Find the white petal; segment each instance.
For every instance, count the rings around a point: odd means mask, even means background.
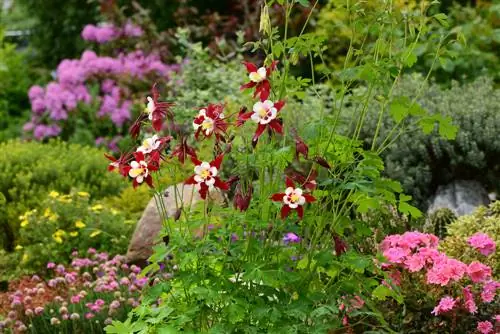
[[[263,106],[263,103],[259,101],[260,102],[255,103],[253,107],[253,111],[257,113],[257,112],[261,110]]]
[[[215,179],[214,178],[210,178],[206,180],[205,181],[206,185],[210,187],[214,185],[215,181]]]
[[[216,175],[217,177],[218,172],[217,168],[212,166],[212,168],[211,166],[209,170],[211,173],[211,175],[215,177]]]
[[[155,109],[154,100],[150,97],[148,95],[147,99],[148,101],[147,106],[147,110],[150,115],[152,114]]]
[[[143,175],[139,175],[136,179],[136,180],[138,183],[142,183],[144,179],[144,176]]]
[[[301,195],[302,197],[303,192],[301,188],[295,188],[294,193],[296,195],[300,197]]]
[[[222,113],[220,113],[219,116],[220,119],[224,119],[225,117],[226,116]]]
[[[296,209],[299,205],[296,203],[292,203],[288,205],[290,206],[289,207],[292,209]]]
[[[204,181],[202,177],[198,175],[195,175],[194,178],[195,182],[200,183]]]
[[[298,201],[297,202],[298,205],[304,205],[306,201],[304,196],[300,196]]]
[[[209,170],[211,166],[210,165],[208,162],[202,162],[200,166],[205,170]]]
[[[260,115],[259,117],[258,113],[253,113],[251,116],[251,120],[255,122],[255,123],[259,123],[261,120]]]
[[[198,130],[198,129],[201,125],[194,122],[193,121],[193,126],[194,130]]]
[[[277,109],[273,107],[274,108],[270,108],[268,112],[268,116],[270,112],[271,115],[273,116],[269,116],[273,119],[276,117],[277,113]]]
[[[283,202],[287,205],[288,205],[292,202],[289,201],[289,197],[288,196],[284,196],[283,198]]]
[[[285,191],[286,196],[287,195],[291,195],[293,193],[294,189],[293,187],[287,187]]]
[[[199,116],[203,116],[206,117],[206,109],[201,109],[199,112]]]
[[[263,103],[263,106],[266,107],[264,108],[268,110],[274,106],[274,103],[273,102],[269,100],[265,100]]]
[[[136,161],[132,161],[130,164],[130,166],[134,169],[140,168],[140,164]]]
[[[265,67],[260,67],[257,71],[257,72],[262,79],[262,80],[266,78],[267,74],[267,71]]]
[[[199,175],[200,174],[205,170],[201,165],[198,165],[194,167],[194,170],[195,174]]]

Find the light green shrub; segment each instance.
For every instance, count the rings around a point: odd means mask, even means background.
[[[500,242],[500,201],[496,201],[488,207],[479,207],[473,214],[460,217],[454,222],[449,225],[447,229],[448,236],[440,244],[441,249],[449,256],[457,258],[464,262],[469,263],[473,261],[480,261],[490,266],[493,270],[496,277],[500,274]],[[467,241],[469,237],[478,232],[485,233],[496,242],[497,248],[496,252],[488,256],[483,255],[469,245]]]
[[[453,211],[447,208],[440,208],[429,215],[428,219],[424,225],[424,231],[427,233],[433,234],[437,236],[442,240],[447,234],[447,227],[453,222],[457,219],[457,218]]]
[[[35,142],[10,141],[0,144],[0,196],[5,197],[5,205],[0,208],[0,222],[7,237],[3,244],[4,248],[12,250],[19,223],[19,216],[28,210],[39,208],[49,192],[53,190],[63,193],[68,193],[74,188],[91,193],[94,199],[98,199],[106,196],[118,194],[125,185],[119,175],[106,171],[107,161],[103,156],[103,152],[98,149],[54,141],[47,144],[43,144]]]

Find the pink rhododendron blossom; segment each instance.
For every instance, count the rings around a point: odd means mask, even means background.
[[[482,334],[488,334],[493,333],[493,325],[491,322],[487,321],[481,321],[483,322],[478,322],[477,326],[477,330]]]
[[[456,301],[454,298],[447,296],[441,299],[439,303],[434,309],[431,313],[436,316],[443,313],[447,312],[451,310],[455,307]]]
[[[478,283],[486,281],[491,277],[491,268],[477,261],[473,261],[468,267],[468,273],[471,279],[474,283]]]
[[[483,302],[488,303],[492,302],[494,299],[496,295],[496,291],[500,288],[500,283],[496,281],[490,281],[486,283],[485,283],[483,287],[483,289],[481,293],[481,298]]]
[[[467,310],[471,313],[473,314],[477,313],[477,306],[474,300],[473,294],[471,293],[470,286],[463,288],[464,301],[464,305]]]
[[[486,234],[482,233],[477,233],[468,238],[468,243],[477,250],[483,255],[487,256],[495,252],[496,246],[495,242]]]

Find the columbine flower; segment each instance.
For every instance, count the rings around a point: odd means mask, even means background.
[[[495,242],[486,234],[482,233],[475,233],[475,234],[468,238],[468,241],[469,245],[473,247],[481,253],[482,255],[487,256],[495,252],[496,246]]]
[[[242,125],[249,119],[251,119],[258,124],[256,131],[252,139],[254,146],[257,142],[259,137],[263,134],[267,126],[274,131],[282,135],[283,131],[282,126],[280,122],[277,118],[278,114],[283,107],[285,103],[284,101],[278,101],[275,103],[269,100],[263,100],[255,103],[253,107],[253,111],[245,113],[240,113],[238,121],[238,125]]]
[[[248,62],[242,62],[246,67],[249,76],[250,81],[239,88],[242,90],[256,87],[255,88],[254,97],[259,96],[261,100],[265,100],[269,97],[271,88],[269,78],[272,72],[276,69],[277,61],[273,61],[270,67],[262,67],[258,68],[255,64]]]
[[[144,154],[148,154],[155,150],[156,150],[160,147],[161,143],[161,142],[158,137],[158,135],[152,135],[154,136],[145,139],[142,143],[142,145],[137,148],[137,152],[141,152]]]
[[[227,124],[224,119],[223,109],[224,105],[210,104],[206,108],[202,108],[195,119],[194,118],[193,125],[195,131],[196,129],[195,136],[197,140],[201,132],[205,137],[210,137],[214,132],[218,140],[224,133],[227,129]]]
[[[134,179],[133,184],[134,188],[141,184],[145,181],[150,187],[153,187],[152,178],[150,172],[158,170],[158,166],[150,162],[146,162],[144,155],[141,151],[134,153],[135,161],[132,161],[129,166],[125,167],[125,169],[130,177]]]
[[[283,238],[283,242],[286,244],[293,243],[299,243],[301,240],[301,238],[294,233],[290,232],[287,232]]]
[[[125,171],[125,167],[126,167],[132,155],[129,153],[124,153],[126,154],[121,154],[119,158],[118,159],[113,157],[113,156],[106,154],[104,154],[107,159],[111,161],[111,162],[108,166],[108,171],[112,172],[116,169],[118,169],[119,173],[124,176],[127,176],[127,172]]]
[[[287,177],[286,182],[287,187],[284,193],[278,193],[271,196],[272,201],[276,201],[283,202],[283,206],[281,210],[281,217],[282,219],[286,218],[289,214],[291,210],[296,210],[300,220],[303,216],[303,205],[306,203],[314,202],[315,198],[311,195],[303,192],[302,188],[295,188],[295,184],[291,179]]]
[[[229,185],[225,182],[220,179],[218,175],[219,170],[223,159],[223,153],[215,158],[211,163],[203,162],[192,156],[191,159],[196,166],[195,166],[194,170],[195,174],[186,180],[184,184],[194,184],[200,195],[205,200],[209,190],[213,189],[214,187],[218,188],[222,190],[229,190]]]
[[[184,164],[186,157],[188,156],[196,158],[196,153],[193,147],[189,146],[187,143],[187,138],[183,136],[180,140],[179,144],[173,149],[172,153],[172,157],[177,157],[182,164]]]
[[[152,93],[153,97],[148,96],[146,105],[145,112],[139,116],[129,130],[129,134],[130,133],[134,139],[139,135],[142,124],[142,122],[148,119],[151,121],[154,130],[158,132],[162,129],[163,122],[165,117],[173,118],[173,115],[170,109],[173,105],[173,103],[165,102],[159,102],[159,93],[157,89],[155,84],[152,89]]]

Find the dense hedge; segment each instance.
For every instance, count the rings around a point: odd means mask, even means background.
[[[5,205],[0,206],[0,225],[3,229],[3,247],[12,250],[19,223],[19,216],[29,209],[36,209],[51,190],[68,193],[74,188],[91,193],[94,198],[100,198],[118,193],[127,184],[117,175],[109,173],[106,169],[107,163],[102,151],[93,148],[53,141],[47,144],[32,142],[9,141],[0,144],[0,199],[5,199]]]

